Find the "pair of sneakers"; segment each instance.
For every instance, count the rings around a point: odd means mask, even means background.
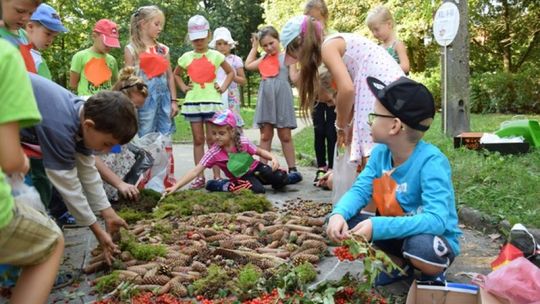
[[[402,273],[398,268],[389,273],[381,272],[377,277],[375,281],[375,286],[383,286],[391,284],[399,281],[406,280],[408,281],[414,279],[414,268],[407,264],[403,269]],[[417,281],[418,284],[429,285],[446,286],[446,277],[445,272],[442,272],[437,275],[431,276],[422,273],[420,277]]]

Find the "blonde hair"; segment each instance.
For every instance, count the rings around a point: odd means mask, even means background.
[[[312,9],[317,9],[320,11],[321,15],[325,20],[326,22],[329,18],[329,12],[326,4],[324,0],[311,0],[306,3],[306,4],[304,8],[304,14],[307,16]]]
[[[389,22],[393,28],[395,24],[394,21],[393,17],[389,9],[383,5],[379,5],[369,11],[366,18],[366,24],[370,29],[377,24]]]
[[[132,66],[127,66],[120,70],[119,75],[119,79],[112,88],[113,91],[120,91],[128,96],[130,93],[139,92],[145,99],[148,95],[148,89],[145,83],[142,78],[141,78],[136,75],[136,69]],[[142,84],[142,86],[137,84]]]
[[[133,45],[136,55],[145,51],[147,47],[142,40],[141,33],[141,27],[142,23],[147,22],[151,20],[157,16],[161,16],[164,20],[164,15],[162,11],[158,7],[154,5],[144,6],[138,8],[132,15],[130,21],[130,43]],[[153,42],[157,44],[157,40]]]
[[[306,30],[288,44],[286,51],[289,54],[297,52],[298,56],[298,61],[300,65],[300,72],[298,84],[298,88],[300,100],[300,113],[304,118],[309,117],[315,102],[319,88],[319,77],[318,68],[322,62],[321,46],[322,44],[322,34],[318,22],[312,17],[306,16]]]

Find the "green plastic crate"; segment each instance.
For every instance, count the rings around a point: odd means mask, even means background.
[[[536,147],[540,147],[540,125],[538,121],[534,120],[522,119],[517,120],[511,120],[503,122],[500,127],[495,133],[500,137],[504,137],[521,136],[532,146]]]

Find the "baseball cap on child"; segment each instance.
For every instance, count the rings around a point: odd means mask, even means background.
[[[46,28],[52,31],[57,32],[67,32],[68,30],[64,27],[62,23],[59,15],[54,8],[42,2],[37,8],[35,12],[34,12],[29,20],[38,22]]]
[[[237,42],[233,40],[230,32],[227,28],[223,27],[219,27],[214,30],[213,38],[211,42],[209,43],[209,47],[214,48],[215,48],[216,42],[220,40],[223,40],[233,48],[234,48],[237,43]]]
[[[387,85],[381,81],[373,77],[367,77],[367,82],[371,91],[386,109],[402,121],[408,126],[414,129],[422,131],[426,131],[430,128],[419,123],[426,118],[433,118],[435,114],[435,106],[433,97],[429,90],[422,84],[403,76],[397,80]]]
[[[313,17],[306,15],[300,15],[291,18],[287,22],[282,29],[280,36],[280,40],[283,47],[286,50],[289,44],[293,41],[304,32],[306,31],[307,27],[308,20],[312,19],[319,35],[321,35],[322,40],[322,26],[319,21],[315,20]],[[296,63],[298,60],[286,53],[285,61],[285,65],[290,65]]]
[[[237,127],[237,122],[236,115],[230,110],[228,109],[215,113],[210,122],[216,125],[223,126],[227,125],[233,128]]]
[[[199,39],[206,38],[208,35],[209,27],[210,29],[209,23],[206,18],[200,15],[196,15],[192,17],[191,17],[188,22],[188,32],[189,38],[191,41]]]
[[[102,19],[97,21],[95,25],[93,30],[94,32],[102,34],[104,44],[109,47],[120,48],[118,27],[117,24],[110,20],[106,19]]]

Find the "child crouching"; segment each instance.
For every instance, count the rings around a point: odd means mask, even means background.
[[[265,193],[265,189],[263,185],[271,185],[275,190],[284,187],[288,182],[287,174],[283,171],[278,169],[279,163],[276,157],[271,153],[256,146],[243,136],[241,128],[237,126],[237,119],[235,115],[230,109],[216,113],[210,122],[212,125],[212,134],[214,138],[214,144],[204,155],[199,164],[185,175],[172,187],[166,189],[166,193],[171,193],[182,187],[191,181],[204,171],[205,167],[209,169],[215,166],[219,167],[229,179],[210,180],[206,185],[206,189],[210,191],[237,191],[241,189],[249,189],[256,193]],[[257,155],[271,162],[271,167],[253,159],[252,155]]]

